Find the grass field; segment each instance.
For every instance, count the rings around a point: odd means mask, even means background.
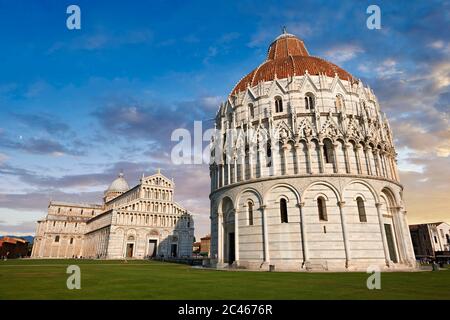
[[[127,261],[55,260],[10,260],[0,262],[0,299],[361,299],[450,299],[450,269],[434,272],[385,273],[381,274],[381,290],[367,290],[366,283],[368,273],[330,273],[236,272],[195,269],[185,265],[147,261]],[[72,263],[81,267],[81,290],[68,290],[66,286],[66,267]]]

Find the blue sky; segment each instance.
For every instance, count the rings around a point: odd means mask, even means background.
[[[449,1],[188,1],[0,1],[0,33],[2,40],[0,55],[0,233],[34,234],[34,221],[44,215],[49,199],[98,202],[103,191],[121,169],[131,185],[144,173],[150,174],[160,167],[165,174],[176,179],[176,200],[196,213],[197,235],[206,234],[209,228],[209,174],[206,166],[170,166],[171,132],[177,128],[192,129],[194,120],[207,120],[213,117],[220,102],[225,99],[237,81],[263,61],[269,44],[280,33],[282,25],[304,40],[310,53],[336,63],[373,88],[390,120],[396,139],[401,174],[410,222],[449,220],[450,142],[449,118],[450,70]],[[81,9],[81,30],[67,30],[66,25],[66,7],[76,3]],[[368,30],[366,9],[372,3],[381,7],[381,30]],[[205,121],[204,128],[212,124]]]

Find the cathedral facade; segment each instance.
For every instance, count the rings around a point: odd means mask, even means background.
[[[50,202],[46,218],[37,222],[37,229],[32,252],[32,258],[94,258],[113,259],[134,258],[141,259],[153,257],[191,257],[194,234],[194,224],[192,216],[188,211],[174,201],[175,183],[159,172],[154,175],[141,178],[139,184],[131,189],[121,173],[104,193],[103,204],[78,204],[55,201]]]
[[[212,264],[220,268],[228,266],[261,270],[365,270],[370,266],[379,266],[382,270],[409,269],[415,268],[415,260],[397,168],[392,132],[373,91],[340,67],[323,59],[309,55],[303,41],[291,34],[284,32],[270,44],[265,61],[238,82],[225,102],[221,104],[215,119],[216,131],[212,144],[210,172],[211,182],[211,250]]]

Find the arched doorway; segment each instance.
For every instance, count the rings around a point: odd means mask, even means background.
[[[134,255],[135,247],[134,249],[135,243],[135,236],[133,235],[129,235],[127,238],[125,254],[126,259],[127,258],[132,258]]]
[[[235,241],[235,212],[233,204],[231,198],[225,197],[222,201],[220,208],[222,215],[222,220],[223,218],[221,229],[220,238],[221,236],[222,249],[221,247],[222,254],[222,258],[224,263],[232,264],[235,260],[236,255],[235,252],[236,248]]]

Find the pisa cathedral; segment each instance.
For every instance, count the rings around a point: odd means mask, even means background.
[[[158,171],[155,175],[140,178],[139,184],[131,189],[121,173],[104,193],[103,204],[79,204],[51,201],[48,207],[48,213],[45,219],[38,221],[36,234],[31,257],[38,258],[94,258],[115,259],[132,258],[141,259],[158,256],[163,257],[190,257],[192,253],[192,246],[194,235],[194,224],[191,213],[174,201],[175,183],[163,175]]]
[[[392,132],[385,114],[381,112],[378,101],[372,90],[343,69],[323,59],[309,55],[303,41],[285,31],[270,44],[266,60],[239,81],[225,102],[221,104],[215,119],[219,139],[213,140],[212,161],[210,166],[211,186],[211,248],[212,264],[220,268],[230,266],[261,270],[273,269],[278,270],[365,270],[370,266],[377,266],[384,270],[415,269],[415,260],[397,168]],[[228,132],[241,132],[232,136]]]

